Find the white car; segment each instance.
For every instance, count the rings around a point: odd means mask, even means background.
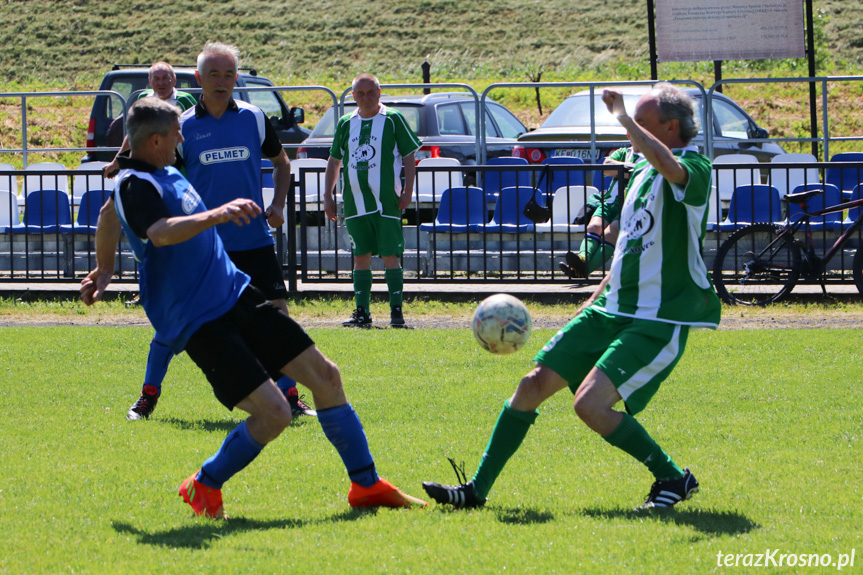
[[[575,156],[587,163],[598,163],[611,151],[628,144],[625,131],[607,109],[601,98],[602,88],[598,87],[594,91],[594,112],[595,155],[591,148],[591,99],[589,90],[582,91],[568,97],[554,110],[540,127],[519,137],[519,144],[514,151],[514,155],[525,158],[532,164],[537,164],[549,157],[562,156]],[[757,125],[753,119],[731,99],[719,93],[714,93],[712,102],[714,115],[713,134],[713,156],[744,153],[754,155],[762,162],[769,161],[774,156],[785,153],[782,147],[772,142],[756,143],[749,140],[769,138],[768,132]],[[627,111],[633,112],[639,99],[649,89],[644,86],[614,87],[623,94]],[[681,88],[696,100],[698,107],[696,113],[699,123],[702,117],[702,93],[696,88]],[[703,148],[703,128],[692,142]]]

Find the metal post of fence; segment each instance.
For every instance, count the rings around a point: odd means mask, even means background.
[[[426,61],[421,65],[422,71],[422,78],[423,84],[430,84],[431,82],[430,75],[430,71],[431,65]],[[431,94],[431,89],[427,87],[423,89],[423,94]]]
[[[21,98],[22,103],[21,107],[22,127],[22,144],[23,166],[26,169],[28,165],[27,140],[27,116],[26,112],[27,108],[26,103],[26,95],[22,95]]]

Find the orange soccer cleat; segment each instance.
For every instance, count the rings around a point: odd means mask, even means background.
[[[205,515],[210,518],[217,519],[227,519],[223,507],[221,490],[212,488],[203,484],[196,479],[198,472],[196,471],[183,482],[179,489],[179,494],[187,504],[189,504],[197,515]]]
[[[352,481],[347,500],[352,507],[375,507],[379,506],[399,508],[427,507],[426,502],[406,494],[401,491],[384,479],[380,478],[377,483],[369,487],[364,487]]]

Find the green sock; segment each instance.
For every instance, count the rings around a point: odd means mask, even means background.
[[[607,242],[602,242],[592,253],[590,259],[586,261],[588,270],[591,273],[599,269],[607,262],[608,262],[613,255],[615,246]]]
[[[389,294],[389,303],[391,308],[398,306],[402,306],[403,302],[403,270],[400,266],[399,268],[385,269],[385,278]]]
[[[637,420],[625,412],[621,423],[608,435],[604,437],[605,441],[627,453],[641,462],[646,466],[656,479],[678,479],[683,476],[683,472],[650,436]]]
[[[370,308],[370,293],[372,285],[372,271],[370,270],[353,270],[353,282],[356,306],[361,307],[368,312]]]
[[[479,466],[472,480],[475,486],[475,492],[478,498],[485,500],[493,484],[503,469],[509,458],[516,452],[539,413],[514,410],[507,399],[499,416]]]
[[[601,242],[599,237],[591,233],[586,233],[579,249],[579,255],[584,262],[589,262],[595,252],[598,251]]]

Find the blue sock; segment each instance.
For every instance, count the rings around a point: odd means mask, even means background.
[[[276,382],[277,387],[284,392],[291,388],[296,387],[297,382],[291,378],[283,374]]]
[[[150,349],[148,357],[144,381],[144,387],[149,386],[155,387],[160,394],[163,381],[166,376],[168,367],[174,355],[170,347],[153,339],[150,345]]]
[[[221,489],[225,482],[252,462],[262,450],[264,446],[253,439],[247,428],[246,421],[244,421],[231,431],[228,435],[217,453],[205,461],[197,478],[203,484],[216,489]]]
[[[364,487],[369,487],[375,484],[379,478],[376,472],[374,463],[361,422],[350,404],[343,405],[318,411],[318,419],[327,438],[337,450],[347,470],[351,481],[355,482]]]

